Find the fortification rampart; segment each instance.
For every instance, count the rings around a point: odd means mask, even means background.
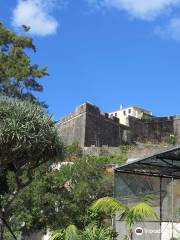
[[[169,139],[171,135],[175,135],[178,141],[179,139],[180,141],[180,118],[175,116],[161,117],[154,117],[150,119],[139,119],[130,116],[129,119],[129,126],[132,132],[132,136],[135,141],[142,142],[150,142],[154,143],[167,142]]]
[[[87,110],[86,115],[86,129],[85,142],[85,146],[92,146],[90,145],[99,146],[107,145],[112,146],[118,146],[124,142],[128,141],[128,133],[129,129],[127,126],[121,125],[119,123],[119,119],[115,117],[111,118],[109,118],[108,114],[104,114],[100,113],[99,114],[95,114]]]
[[[91,146],[93,145],[98,147],[105,145],[114,146],[118,146],[124,142],[128,141],[130,139],[129,134],[129,127],[119,124],[119,119],[115,117],[109,117],[108,113],[102,113],[99,108],[89,103],[86,103],[76,108],[74,112],[63,118],[57,125],[58,130],[61,136],[65,143],[69,145],[74,142],[79,142],[80,146]]]
[[[73,143],[73,142],[77,142],[81,145],[79,146],[84,146],[85,142],[85,136],[86,118],[86,112],[84,108],[85,107],[80,106],[80,107],[75,109],[75,112],[71,113],[67,116],[61,119],[61,121],[56,124],[59,133],[63,141],[66,145],[69,145]]]
[[[59,123],[66,123],[68,121],[72,120],[80,115],[85,113],[88,112],[89,114],[93,114],[95,116],[101,115],[102,117],[106,117],[105,118],[110,120],[111,121],[115,121],[113,122],[119,123],[119,119],[113,116],[114,117],[109,116],[109,114],[108,113],[104,113],[100,111],[100,109],[96,106],[89,103],[85,103],[77,107],[76,108],[74,112],[69,114],[61,119]]]
[[[158,117],[151,117],[144,119],[140,119],[130,116],[129,117],[129,127],[119,124],[119,119],[115,117],[110,117],[108,113],[102,113],[98,107],[93,105],[89,103],[85,103],[76,108],[74,112],[63,118],[57,125],[60,134],[64,142],[68,145],[74,142],[79,142],[80,146],[85,147],[93,146],[100,147],[104,145],[116,147],[124,143],[139,142],[145,143],[148,142],[154,143],[167,142],[170,138],[171,135],[175,135],[179,143],[180,141],[180,116]]]

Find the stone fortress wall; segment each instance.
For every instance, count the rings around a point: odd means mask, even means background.
[[[59,133],[66,145],[69,145],[73,143],[74,142],[79,142],[80,146],[85,146],[85,137],[86,119],[86,107],[82,105],[78,107],[77,107],[73,113],[71,113],[67,116],[61,119],[61,121],[56,124]]]
[[[78,141],[81,147],[95,146],[100,147],[104,145],[114,146],[118,146],[128,141],[129,137],[129,127],[119,124],[119,119],[115,117],[111,117],[106,113],[102,113],[99,108],[89,103],[85,103],[76,108],[74,112],[65,117],[61,119],[61,121],[57,123],[57,127],[60,135],[65,143],[68,145]]]
[[[142,142],[147,142],[158,143],[163,141],[167,141],[170,136],[170,135],[174,135],[174,118],[172,117],[154,117],[150,119],[139,119],[129,116],[129,126],[132,132],[132,136],[135,141]]]
[[[67,145],[71,144],[78,141],[81,147],[88,147],[93,146],[100,147],[105,145],[115,147],[125,143],[140,142],[144,143],[149,142],[154,143],[167,142],[171,135],[176,136],[177,141],[180,142],[180,116],[158,117],[153,117],[146,119],[138,119],[129,115],[129,127],[121,124],[119,124],[119,119],[115,117],[110,117],[108,113],[102,113],[98,107],[93,105],[89,103],[84,103],[76,108],[74,112],[61,119],[57,124],[58,131],[63,140]]]

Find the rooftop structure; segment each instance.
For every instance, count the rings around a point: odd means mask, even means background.
[[[148,110],[138,107],[134,106],[130,106],[125,108],[123,108],[121,104],[120,109],[117,110],[109,113],[109,115],[113,117],[114,116],[118,118],[119,118],[119,122],[122,124],[129,126],[129,125],[128,117],[130,116],[140,119],[142,119],[144,115],[148,115],[149,116],[153,114]]]

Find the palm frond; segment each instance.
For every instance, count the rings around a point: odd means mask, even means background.
[[[85,229],[82,234],[83,240],[111,240],[112,238],[112,229],[110,228],[99,227],[96,225],[91,224],[89,225],[88,225]]]
[[[77,227],[74,225],[70,225],[66,228],[65,233],[65,240],[79,240],[79,235]]]
[[[94,211],[96,211],[107,214],[108,215],[113,215],[117,212],[122,212],[126,209],[124,205],[118,200],[111,197],[105,197],[101,198],[96,201],[92,204],[90,209]]]
[[[63,240],[64,238],[64,233],[61,231],[56,231],[50,238],[49,240]]]
[[[127,221],[128,225],[130,226],[136,222],[141,222],[145,220],[147,218],[158,219],[158,216],[156,212],[153,207],[152,207],[148,204],[144,202],[140,202],[138,203],[132,207],[128,209],[129,210],[124,213],[123,219]]]
[[[130,231],[132,230],[132,226],[133,226],[135,222],[143,222],[146,218],[149,219],[159,219],[159,218],[155,210],[151,205],[154,198],[153,195],[147,195],[143,197],[140,202],[136,203],[134,206],[130,207],[126,207],[125,211],[121,213],[120,220],[126,221]]]
[[[142,198],[140,202],[143,202],[151,205],[154,199],[154,195],[150,194],[149,194],[147,195],[146,195]]]

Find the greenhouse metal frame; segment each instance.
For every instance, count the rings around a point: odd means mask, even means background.
[[[116,166],[114,172],[114,197],[118,199],[126,205],[131,206],[141,200],[145,195],[153,195],[153,201],[152,205],[159,216],[159,220],[152,219],[148,219],[141,223],[137,223],[134,227],[133,240],[139,239],[148,240],[171,240],[180,239],[180,146],[178,146],[166,151],[161,152],[138,160],[129,162],[123,165]],[[127,229],[124,222],[122,222],[117,219],[116,224],[116,228],[120,235],[126,234]],[[119,235],[119,239],[122,239]]]

